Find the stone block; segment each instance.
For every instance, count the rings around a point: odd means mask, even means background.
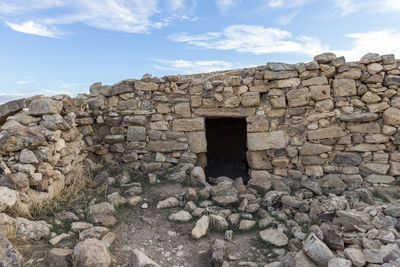
[[[247,126],[247,132],[263,132],[268,131],[269,127],[269,123],[267,119],[267,118],[259,116],[251,116],[253,117],[248,117],[246,118]]]
[[[251,169],[258,170],[268,170],[272,169],[272,167],[267,151],[263,150],[265,151],[248,151],[247,153],[247,157],[248,163]]]
[[[348,96],[352,96],[357,94],[356,85],[354,80],[350,79],[334,79],[332,83],[332,86],[334,94],[335,97]]]
[[[141,91],[157,91],[159,86],[158,85],[158,84],[153,82],[149,82],[135,81],[135,89]]]
[[[308,88],[302,88],[300,89],[294,89],[289,91],[286,95],[288,102],[289,107],[298,107],[308,105],[309,101],[309,92]]]
[[[200,153],[207,152],[207,145],[206,136],[205,132],[190,132],[189,131],[188,136],[189,147],[192,153]]]
[[[247,136],[248,149],[251,150],[256,151],[270,149],[280,149],[284,148],[288,145],[289,139],[285,131],[280,130],[278,131],[267,132],[253,133],[248,133]]]
[[[146,128],[141,126],[130,126],[128,127],[127,136],[127,140],[130,141],[145,141],[146,139]]]
[[[308,139],[310,140],[314,140],[331,138],[342,137],[346,135],[342,128],[340,127],[331,127],[327,128],[324,128],[311,131],[308,131]]]
[[[316,101],[318,101],[328,99],[330,98],[330,86],[328,85],[318,85],[314,86],[310,86],[310,88],[311,98]]]
[[[173,120],[172,125],[172,130],[177,132],[182,131],[188,131],[186,132],[195,131],[204,131],[205,127],[204,118],[195,118],[193,119],[177,119]]]
[[[241,105],[244,107],[250,107],[259,106],[260,102],[260,93],[258,92],[245,92],[241,97]]]

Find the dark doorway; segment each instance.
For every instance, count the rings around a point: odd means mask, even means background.
[[[247,148],[246,123],[246,119],[230,118],[220,118],[216,119],[206,119],[207,158],[206,176],[210,179],[222,176],[226,176],[232,179],[242,177],[246,183],[248,179],[248,167],[246,154]]]

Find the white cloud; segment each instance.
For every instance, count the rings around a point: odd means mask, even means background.
[[[171,71],[177,73],[191,74],[192,73],[204,73],[208,72],[224,70],[236,68],[243,67],[242,65],[225,61],[219,60],[198,60],[193,61],[180,59],[176,60],[152,59],[156,62],[160,64],[154,64],[154,67],[162,70]]]
[[[303,36],[293,37],[291,33],[277,28],[266,28],[262,26],[248,25],[232,25],[225,28],[220,32],[213,32],[197,35],[191,35],[184,33],[171,35],[169,39],[176,42],[183,42],[198,47],[206,49],[227,50],[233,50],[240,52],[259,54],[282,53],[293,52],[311,55],[328,50],[328,47],[322,45],[318,39],[311,37]]]
[[[185,19],[189,18],[184,12],[184,0],[171,0],[160,3],[158,0],[72,0],[65,1],[57,0],[1,0],[0,7],[0,13],[8,22],[7,24],[11,29],[26,33],[49,37],[58,37],[62,34],[55,26],[70,24],[82,23],[96,28],[131,33],[146,33],[155,28],[161,28],[167,26],[172,20]],[[179,9],[183,12],[177,16],[174,12]]]
[[[284,1],[282,0],[270,0],[268,3],[269,6],[272,7],[280,7],[284,5]]]
[[[169,0],[169,8],[172,10],[176,10],[184,7],[184,1],[182,0]]]
[[[239,0],[216,0],[216,4],[217,6],[220,10],[223,13],[227,12],[229,9],[236,5],[241,1]]]
[[[353,40],[352,47],[351,49],[334,51],[337,55],[341,55],[345,56],[346,60],[353,61],[358,61],[361,57],[367,53],[372,52],[383,54],[393,54],[400,55],[400,31],[393,29],[386,29],[378,31],[371,31],[363,33],[355,33],[345,35]]]
[[[32,82],[31,80],[20,80],[22,81],[17,81],[16,84],[19,85],[23,85],[28,84]]]
[[[60,37],[62,34],[54,27],[49,27],[30,20],[22,23],[21,24],[8,22],[8,20],[6,23],[12,30],[28,34],[37,35],[45,37],[49,37],[56,38]]]
[[[373,0],[333,0],[336,5],[341,9],[341,16],[345,16],[356,12],[379,13],[391,13],[400,11],[400,0],[379,0],[381,1]]]

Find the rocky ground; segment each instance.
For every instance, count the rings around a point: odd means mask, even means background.
[[[1,240],[0,263],[4,266],[79,266],[281,266],[400,266],[400,202],[396,199],[398,188],[380,188],[372,190],[365,188],[347,188],[336,181],[334,176],[324,180],[314,181],[304,177],[299,177],[290,183],[271,177],[252,179],[245,186],[240,178],[233,180],[227,177],[218,177],[213,185],[206,183],[204,173],[201,168],[197,167],[191,171],[190,180],[185,184],[173,184],[167,179],[179,175],[179,171],[147,175],[140,178],[123,171],[108,170],[95,172],[93,182],[98,186],[108,184],[94,199],[86,198],[60,210],[53,216],[43,217],[44,221],[33,221],[22,218],[14,218],[2,213],[0,219]]]

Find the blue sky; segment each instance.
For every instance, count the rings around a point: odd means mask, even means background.
[[[105,84],[112,84],[127,78],[139,78],[147,72],[157,76],[205,72],[216,70],[262,65],[269,61],[278,61],[291,63],[311,61],[315,54],[328,51],[334,52],[339,56],[344,55],[348,61],[356,61],[366,52],[393,53],[400,56],[400,0],[203,0],[0,0],[0,102],[15,98],[37,94],[52,95],[66,93],[71,95],[88,92],[89,85],[100,80]]]

